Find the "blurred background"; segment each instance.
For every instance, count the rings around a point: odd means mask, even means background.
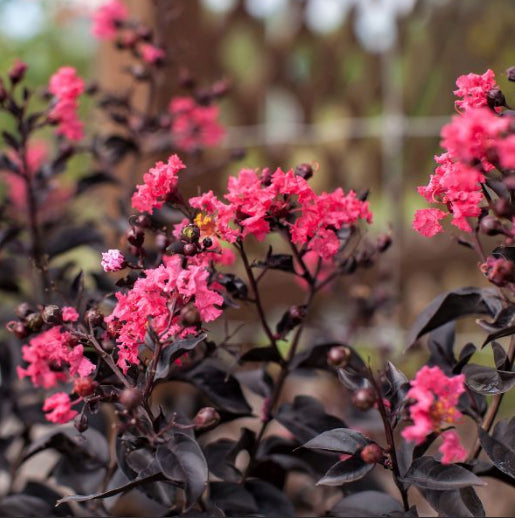
[[[515,63],[515,46],[511,45],[515,15],[515,2],[502,0],[256,0],[177,0],[179,23],[170,26],[168,34],[194,74],[208,82],[225,77],[232,81],[232,92],[222,102],[222,120],[229,131],[221,149],[208,151],[212,156],[244,147],[246,154],[244,160],[200,182],[203,190],[224,185],[227,176],[242,167],[292,167],[301,162],[317,163],[321,167],[314,180],[317,189],[331,189],[338,185],[362,191],[370,186],[370,201],[376,217],[372,234],[393,230],[394,244],[381,268],[398,302],[396,311],[373,332],[383,340],[402,348],[403,332],[428,302],[441,291],[467,285],[484,284],[471,251],[456,245],[452,231],[431,240],[419,237],[410,227],[414,209],[426,206],[415,186],[425,184],[433,168],[433,155],[439,152],[439,130],[454,112],[454,82],[459,75],[493,68],[509,102],[514,88],[508,84],[503,70]],[[101,2],[90,0],[0,0],[0,67],[4,73],[17,55],[30,64],[30,81],[42,85],[60,65],[72,64],[87,78],[100,74],[102,83],[114,90],[124,88],[124,75],[117,72],[119,55],[90,36],[89,13]],[[152,22],[151,1],[128,0],[133,12]],[[169,77],[160,94],[165,105],[177,85],[177,77]]]

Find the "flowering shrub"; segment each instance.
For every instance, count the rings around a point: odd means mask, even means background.
[[[373,216],[364,192],[340,189],[319,193],[309,184],[313,174],[324,174],[306,163],[291,169],[240,169],[220,196],[210,191],[189,198],[182,189],[193,159],[224,136],[215,102],[225,88],[221,82],[199,92],[188,82],[189,96],[175,96],[162,114],[151,108],[140,114],[129,98],[105,92],[99,85],[87,85],[70,66],[58,70],[41,96],[46,108],[32,113],[28,101],[37,94],[22,86],[27,66],[16,62],[9,74],[10,87],[0,86],[1,109],[15,120],[17,132],[3,134],[7,149],[0,156],[8,191],[2,217],[0,288],[17,294],[21,301],[6,327],[13,337],[2,342],[2,394],[6,409],[1,421],[16,420],[22,430],[0,438],[18,454],[14,461],[1,463],[11,482],[0,502],[2,515],[116,515],[116,502],[127,493],[148,509],[143,515],[296,515],[306,503],[288,482],[299,472],[326,489],[323,508],[310,507],[308,515],[418,516],[416,490],[441,516],[484,516],[485,510],[474,488],[492,476],[513,487],[515,475],[514,419],[495,422],[504,394],[515,386],[515,340],[511,339],[507,350],[496,340],[515,335],[513,219],[514,203],[512,115],[490,71],[457,79],[458,115],[441,132],[445,150],[422,196],[443,208],[423,208],[415,215],[414,228],[427,237],[442,231],[441,220],[451,214],[453,225],[464,234],[458,241],[478,253],[489,288],[465,288],[441,295],[419,316],[405,345],[409,348],[426,335],[430,357],[410,381],[392,362],[366,361],[350,343],[307,339],[307,330],[316,330],[316,304],[327,290],[371,267],[390,246],[391,236],[369,237]],[[59,213],[46,210],[60,184],[58,177],[77,153],[90,153],[96,169],[78,180],[68,204],[100,184],[120,182],[113,169],[130,156],[135,170],[142,170],[142,156],[160,151],[169,157],[150,168],[120,204],[120,216],[113,229],[120,248],[109,248],[93,222],[78,223],[66,204]],[[150,100],[157,77],[167,65],[167,54],[144,25],[132,19],[123,3],[113,0],[100,7],[94,17],[93,34],[116,42],[119,51],[130,51],[138,66],[131,69],[134,81],[147,83]],[[328,413],[321,398],[301,393],[288,398],[285,386],[294,376],[318,376],[321,371],[340,382],[342,407],[348,401],[353,409],[345,418]],[[477,321],[487,334],[482,345],[493,350],[493,366],[472,363],[477,346],[455,344],[455,320],[472,315],[487,317]],[[112,135],[89,134],[76,112],[83,95],[93,96],[101,110],[118,128]],[[24,481],[19,468],[46,448],[58,453],[51,470],[54,487]],[[293,286],[281,317],[267,306],[263,277],[288,276]],[[60,265],[53,259],[78,246],[93,246],[101,271],[72,273],[74,264]],[[229,316],[246,310],[253,331],[235,342],[242,326],[231,330]],[[55,127],[57,146],[38,152],[36,131]],[[352,318],[370,318],[386,301],[370,297]],[[380,474],[379,465],[392,477],[397,491],[386,493],[376,481]],[[43,436],[35,437],[35,424],[56,423]],[[484,234],[501,239],[487,254]],[[32,273],[32,292],[20,282],[27,271]],[[471,444],[466,429],[473,429],[476,442]],[[36,387],[42,400],[33,402]],[[30,260],[19,262],[20,251]]]

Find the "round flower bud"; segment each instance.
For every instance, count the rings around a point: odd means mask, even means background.
[[[198,248],[196,244],[194,243],[186,243],[184,246],[184,255],[189,256],[193,256],[198,252]]]
[[[198,411],[193,421],[196,429],[204,429],[211,428],[217,425],[220,420],[220,416],[218,412],[212,407],[204,407]]]
[[[357,408],[364,411],[368,410],[373,407],[373,406],[376,401],[376,396],[374,390],[371,388],[363,388],[355,391],[352,397],[352,404]]]
[[[144,233],[139,229],[133,227],[133,228],[129,229],[129,230],[126,235],[128,242],[132,245],[138,248],[141,247],[144,241]]]
[[[494,88],[489,90],[487,94],[487,100],[488,104],[491,108],[502,107],[506,105],[506,100],[504,95],[502,91],[498,88]]]
[[[362,449],[360,454],[361,458],[365,463],[370,464],[374,464],[379,462],[383,459],[384,455],[383,450],[377,443],[372,443],[367,445]]]
[[[502,225],[495,217],[491,216],[487,216],[482,218],[480,224],[480,228],[483,233],[491,236],[496,235],[502,232]]]
[[[28,67],[26,63],[17,60],[8,72],[8,75],[11,82],[14,85],[22,81],[26,73]]]
[[[104,316],[96,309],[89,309],[86,313],[84,318],[87,323],[93,328],[100,326],[104,323]]]
[[[200,314],[197,308],[192,304],[188,304],[182,308],[180,313],[181,319],[181,323],[185,326],[195,326],[201,324],[201,319]]]
[[[87,416],[83,414],[80,414],[75,417],[74,424],[75,427],[79,433],[82,433],[88,429],[88,421]]]
[[[29,331],[23,323],[18,321],[11,321],[6,324],[6,329],[10,332],[14,334],[18,339],[22,339],[26,338],[29,334]]]
[[[73,391],[81,397],[85,397],[91,395],[94,391],[97,385],[95,381],[88,377],[84,378],[79,378],[75,380],[74,387]]]
[[[337,368],[343,368],[347,366],[350,360],[352,355],[351,351],[348,347],[342,346],[335,346],[330,349],[327,354],[327,363],[331,366]]]
[[[301,163],[303,164],[298,165],[295,170],[295,174],[301,177],[306,180],[309,180],[313,175],[313,169],[311,165],[306,163]]]
[[[119,401],[127,410],[132,410],[139,406],[143,400],[143,394],[138,388],[130,387],[132,388],[127,388],[122,391],[119,397]]]
[[[148,228],[152,226],[152,222],[151,217],[145,214],[139,214],[135,219],[135,225],[142,228]]]
[[[506,71],[506,74],[509,81],[515,81],[515,66],[511,66],[513,67],[509,67]]]
[[[35,312],[28,315],[25,320],[25,324],[27,328],[31,333],[35,333],[41,330],[42,327],[44,323],[41,315],[39,312]]]
[[[203,239],[202,244],[202,245],[204,249],[208,249],[212,247],[213,246],[213,242],[211,238],[207,237]]]
[[[197,243],[199,239],[200,235],[200,229],[197,225],[191,224],[183,228],[181,232],[181,238],[188,243]]]
[[[48,324],[55,325],[61,324],[63,321],[62,316],[62,312],[61,308],[56,305],[48,305],[43,309],[42,314],[43,321]]]
[[[513,205],[505,198],[500,198],[493,204],[493,210],[496,216],[511,219],[514,214]]]
[[[24,303],[19,304],[15,311],[16,316],[22,320],[26,318],[30,314],[35,312],[27,302],[22,302]]]
[[[302,306],[292,306],[289,310],[289,315],[293,324],[298,324],[302,322],[306,316],[306,311],[304,307]]]

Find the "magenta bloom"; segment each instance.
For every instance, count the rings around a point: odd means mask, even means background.
[[[54,394],[45,400],[43,410],[46,414],[46,419],[51,422],[58,424],[64,424],[72,420],[78,413],[77,411],[73,410],[69,395],[63,392],[59,392]]]
[[[458,89],[454,91],[454,94],[462,99],[455,102],[457,108],[465,110],[471,108],[479,108],[487,105],[487,95],[489,91],[498,87],[495,80],[495,75],[493,71],[489,69],[484,74],[480,75],[471,73],[467,75],[459,76],[456,82]]]
[[[118,29],[118,25],[123,22],[128,18],[129,14],[127,7],[121,0],[111,0],[100,6],[93,16],[93,21],[92,32],[98,39],[113,39],[116,35]]]
[[[132,207],[141,212],[152,212],[154,208],[161,208],[167,199],[176,189],[178,181],[178,177],[177,173],[186,167],[177,155],[172,155],[166,164],[160,161],[144,175],[143,179],[144,183],[137,186],[137,190],[132,197]]]
[[[425,209],[420,209],[416,211],[412,225],[414,230],[415,230],[425,237],[432,237],[438,233],[442,232],[443,228],[439,221],[448,215],[441,210],[433,208],[427,208]]]
[[[455,430],[448,430],[441,434],[443,441],[439,449],[442,454],[441,463],[446,464],[457,462],[464,462],[467,456],[467,450],[463,446],[458,435]]]
[[[65,322],[75,322],[79,319],[79,315],[75,308],[67,306],[66,306],[62,308],[62,314],[64,323]]]
[[[164,59],[165,55],[164,50],[151,44],[146,43],[141,46],[141,54],[144,61],[150,64],[154,64]]]
[[[58,128],[57,133],[64,136],[72,141],[78,141],[82,139],[84,135],[82,122],[78,119],[78,98],[84,91],[84,80],[77,75],[75,69],[71,67],[62,67],[50,78],[49,87],[49,91],[55,96],[56,101],[48,117],[58,124]]]
[[[406,397],[415,401],[409,407],[410,417],[413,423],[402,431],[402,435],[406,440],[421,444],[431,432],[439,432],[443,424],[454,424],[463,416],[456,408],[460,396],[465,390],[464,381],[466,376],[462,375],[447,377],[439,367],[431,367],[425,366],[416,373],[415,379],[411,383],[411,387]],[[457,451],[456,443],[459,439],[451,435],[444,439],[444,456],[446,461],[452,453]]]
[[[111,249],[106,252],[102,254],[102,259],[101,264],[105,272],[115,272],[120,270],[124,268],[126,264],[125,258],[123,254],[117,249]]]
[[[219,111],[218,106],[204,106],[198,105],[192,97],[175,97],[170,102],[169,109],[172,119],[171,131],[174,143],[178,149],[186,151],[193,151],[197,149],[216,145],[221,141],[225,134],[225,129],[218,123]]]

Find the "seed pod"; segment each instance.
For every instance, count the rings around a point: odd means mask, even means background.
[[[373,406],[376,401],[376,396],[374,390],[371,388],[363,388],[355,391],[352,397],[352,402],[355,407],[359,409],[364,411],[368,410],[373,407]]]
[[[327,363],[331,366],[338,368],[343,368],[347,366],[351,358],[352,352],[348,347],[344,346],[335,346],[330,349],[327,354]]]
[[[30,333],[35,333],[41,330],[44,323],[42,316],[39,312],[35,312],[28,315],[25,320],[25,324]]]
[[[216,426],[220,420],[220,416],[218,412],[212,407],[204,407],[198,411],[193,421],[196,429],[200,429],[204,430]]]
[[[104,318],[103,314],[98,311],[98,309],[90,309],[86,312],[85,317],[85,321],[93,328],[100,326],[104,323]]]

